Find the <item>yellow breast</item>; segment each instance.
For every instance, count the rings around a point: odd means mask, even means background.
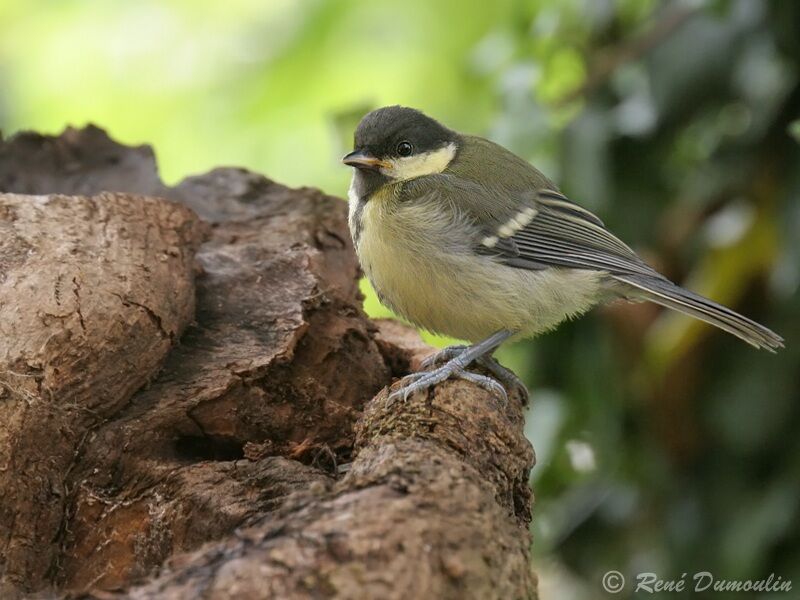
[[[444,217],[433,210],[430,204],[423,202],[406,205],[396,203],[392,197],[391,186],[373,195],[360,209],[360,233],[356,244],[356,248],[362,267],[383,303],[408,320],[427,329],[442,332],[442,315],[449,285],[443,285],[441,267],[442,260],[440,247],[445,235],[452,235]]]
[[[553,327],[565,318],[583,312],[594,304],[600,276],[598,272],[567,269],[532,271],[504,266],[488,257],[474,253],[468,238],[469,228],[451,213],[441,210],[434,198],[399,203],[393,196],[392,186],[386,186],[364,203],[351,202],[351,228],[357,223],[359,231],[356,248],[361,264],[382,302],[402,317],[427,330],[465,340],[478,341],[501,329],[519,331],[521,336],[531,336]]]

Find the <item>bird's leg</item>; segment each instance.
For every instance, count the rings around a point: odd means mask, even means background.
[[[502,330],[478,343],[467,347],[454,347],[445,349],[435,356],[432,361],[424,361],[430,365],[435,364],[440,354],[448,362],[432,371],[414,373],[403,379],[401,386],[389,395],[390,402],[401,397],[404,401],[415,392],[426,389],[444,381],[452,376],[470,381],[500,396],[502,400],[507,401],[507,395],[503,386],[492,378],[466,371],[468,365],[490,354],[509,337],[513,336],[514,332]]]
[[[489,353],[487,353],[472,362],[485,369],[506,388],[511,389],[516,388],[524,398],[528,398],[528,391],[525,385],[519,377],[510,370],[503,366]],[[422,369],[426,370],[446,362],[462,354],[470,346],[460,345],[453,345],[445,348],[429,356],[422,361],[421,365]]]
[[[463,345],[454,345],[446,347],[427,357],[421,362],[421,368],[425,370],[448,361],[458,356],[470,346]]]

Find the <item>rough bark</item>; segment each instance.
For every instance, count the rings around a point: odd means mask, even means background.
[[[0,145],[0,191],[49,196],[0,196],[0,495],[0,597],[42,590],[94,597],[250,598],[315,597],[532,597],[536,587],[528,562],[530,499],[527,480],[534,456],[522,433],[522,399],[514,395],[504,408],[482,390],[462,382],[448,382],[403,404],[388,405],[383,387],[415,366],[428,350],[410,329],[393,322],[370,322],[359,309],[358,270],[347,231],[345,203],[310,189],[292,190],[241,169],[218,169],[169,189],[159,181],[150,149],[119,146],[94,127],[51,138],[26,133]],[[353,461],[343,477],[340,465]]]
[[[72,490],[69,481],[90,434],[99,424],[124,408],[134,392],[149,380],[194,314],[193,253],[199,239],[199,221],[188,209],[167,201],[117,194],[102,194],[92,197],[38,196],[0,195],[0,423],[0,552],[5,562],[5,577],[13,583],[42,582],[58,561],[58,545],[51,542],[68,527],[65,519]]]
[[[302,598],[311,597],[368,598],[526,598],[533,586],[527,550],[530,495],[526,476],[532,459],[530,448],[519,433],[521,418],[519,397],[502,410],[491,395],[460,382],[448,382],[429,396],[420,394],[404,405],[389,404],[384,391],[369,404],[359,424],[355,459],[346,477],[331,486],[322,485],[295,497],[280,510],[231,538],[174,561],[158,579],[130,591],[131,598]]]

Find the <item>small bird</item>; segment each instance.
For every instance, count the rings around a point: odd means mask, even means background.
[[[407,376],[389,398],[403,398],[453,377],[470,380],[506,399],[506,391],[497,380],[509,385],[521,385],[514,375],[490,357],[505,340],[533,337],[583,313],[599,303],[615,300],[650,301],[712,324],[758,348],[774,351],[783,345],[783,339],[769,329],[713,301],[678,286],[654,270],[608,230],[597,216],[564,196],[548,178],[522,158],[485,138],[457,133],[413,108],[390,106],[369,112],[360,122],[354,134],[354,149],[341,160],[354,169],[349,195],[349,226],[360,263],[382,302],[405,319],[426,330],[470,341],[473,345],[448,347],[423,362],[424,371]],[[482,365],[495,379],[466,370],[473,363]]]

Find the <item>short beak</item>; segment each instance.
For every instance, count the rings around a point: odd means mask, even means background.
[[[346,165],[358,168],[367,169],[372,169],[376,170],[382,167],[386,167],[390,166],[386,162],[374,157],[367,153],[361,150],[355,150],[342,158],[342,162]]]

